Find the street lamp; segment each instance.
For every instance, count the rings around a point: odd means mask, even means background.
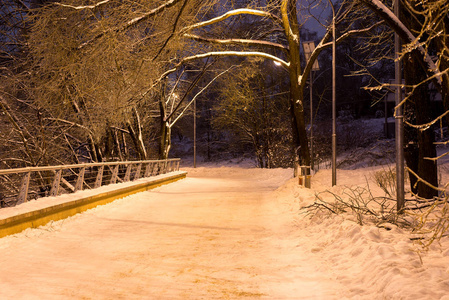
[[[310,86],[309,84],[310,92],[310,144],[311,166],[311,170],[313,170],[314,164],[313,142],[313,98],[312,94],[313,78],[313,71],[318,71],[319,67],[318,60],[315,60],[313,64],[312,68],[310,72],[310,80],[309,78]],[[306,61],[309,61],[311,55],[315,48],[315,45],[313,41],[306,41],[308,42],[303,42],[303,47]]]
[[[335,10],[331,0],[329,0],[330,5],[332,9],[333,18],[332,21],[332,33],[333,37],[332,46],[332,186],[335,186],[337,184],[336,171],[336,146],[337,142],[336,137],[336,44],[335,21]]]
[[[194,99],[194,104],[193,102],[194,108],[193,107],[194,112],[193,114],[194,122],[194,146],[193,144],[194,152],[193,163],[193,167],[196,168],[196,99]]]
[[[403,133],[403,111],[402,106],[399,105],[402,99],[401,90],[401,85],[402,81],[401,76],[401,63],[399,59],[399,53],[401,50],[400,39],[397,33],[395,35],[395,83],[396,87],[395,96],[396,111],[395,116],[395,130],[396,152],[396,181],[397,203],[397,212],[400,213],[404,206],[404,150],[403,146],[404,142]],[[394,0],[394,12],[396,16],[399,16],[399,0]]]

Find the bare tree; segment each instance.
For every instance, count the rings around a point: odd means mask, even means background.
[[[404,67],[406,96],[400,105],[405,109],[405,116],[407,144],[405,150],[407,165],[410,171],[412,191],[420,197],[428,199],[438,195],[438,191],[433,187],[438,186],[437,165],[435,161],[436,155],[434,128],[434,124],[448,116],[449,101],[448,96],[449,92],[448,35],[448,4],[444,1],[431,1],[424,3],[419,3],[415,1],[402,1],[401,16],[397,17],[393,14],[392,9],[380,1],[370,0],[360,0],[363,4],[385,21],[391,29],[395,31],[402,39],[403,46],[401,55]],[[445,111],[435,118],[432,114],[429,89],[430,82],[436,86],[442,96]]]
[[[226,88],[218,91],[219,101],[213,110],[214,116],[212,123],[215,128],[222,130],[229,134],[232,134],[233,138],[229,140],[237,150],[249,149],[255,155],[258,166],[262,168],[267,168],[291,166],[292,162],[291,151],[292,138],[288,115],[289,102],[288,97],[288,92],[280,92],[278,77],[282,71],[272,63],[256,58],[243,63],[239,68],[223,77],[220,86],[226,84]]]
[[[133,145],[138,158],[144,159],[148,157],[147,147],[149,138],[143,136],[142,120],[150,120],[144,116],[157,107],[159,94],[153,90],[171,57],[177,56],[177,51],[184,46],[173,33],[178,26],[182,26],[195,16],[198,2],[174,0],[163,2],[147,0],[137,1],[121,1],[108,0],[85,6],[82,2],[64,1],[53,3],[39,10],[32,20],[33,27],[28,41],[31,51],[34,65],[33,74],[36,98],[41,106],[52,110],[58,117],[53,120],[62,123],[71,123],[84,131],[83,135],[88,140],[90,155],[93,160],[99,161],[121,155],[117,131],[130,137]]]
[[[329,28],[303,69],[301,65],[300,44],[300,31],[302,24],[298,20],[299,14],[294,0],[269,1],[265,6],[256,8],[250,4],[244,8],[231,9],[217,17],[183,28],[184,36],[204,43],[216,45],[220,51],[212,51],[183,58],[188,60],[214,56],[240,56],[244,57],[255,56],[272,60],[287,70],[290,81],[290,108],[295,144],[303,164],[310,165],[310,159],[308,139],[305,126],[304,105],[304,97],[303,92],[306,85],[308,76],[314,62],[323,49],[330,47],[331,30],[329,25],[325,26]],[[232,38],[220,36],[214,36],[215,30],[204,30],[199,34],[191,32],[224,22],[234,17],[244,16],[251,21],[256,17],[262,18],[263,22],[251,28],[262,28],[261,32],[257,31],[249,38]],[[354,34],[371,30],[379,24],[375,24],[366,28],[349,31],[339,38],[339,42]],[[352,5],[344,6],[337,14],[342,19],[352,7]],[[229,35],[234,33],[228,30],[221,30]],[[229,27],[229,23],[223,26]]]

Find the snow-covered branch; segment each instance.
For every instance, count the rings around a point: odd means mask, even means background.
[[[281,7],[282,21],[283,27],[287,36],[288,37],[292,37],[298,44],[299,42],[299,36],[295,37],[295,36],[293,33],[288,16],[288,4],[289,0],[282,0]]]
[[[249,15],[253,15],[270,18],[275,20],[280,23],[280,21],[278,17],[268,12],[263,11],[259,10],[250,9],[246,8],[241,8],[243,9],[238,9],[229,11],[222,15],[212,19],[202,22],[197,23],[190,26],[185,27],[183,30],[185,32],[189,31],[193,29],[202,27],[217,23],[226,19],[233,16],[245,14]]]
[[[46,118],[46,120],[54,121],[63,123],[83,129],[89,133],[89,134],[93,135],[93,133],[90,129],[83,125],[79,124],[78,123],[63,119],[59,118]]]
[[[436,75],[436,79],[441,86],[442,80],[442,74],[439,69],[435,64],[427,52],[420,44],[417,39],[413,34],[400,20],[392,11],[379,0],[362,0],[364,4],[368,6],[370,9],[387,22],[392,29],[400,36],[402,40],[410,45],[409,50],[417,49],[421,54],[425,63],[427,64],[429,70]]]
[[[435,118],[431,121],[427,123],[418,125],[414,124],[411,123],[405,120],[404,119],[404,123],[413,128],[423,131],[428,129],[437,122],[441,120],[447,116],[448,114],[449,116],[449,109],[442,114]]]
[[[267,41],[260,40],[238,39],[214,39],[201,37],[197,35],[191,34],[184,34],[184,37],[186,37],[197,41],[209,43],[222,44],[235,44],[253,46],[262,46],[269,47],[277,49],[284,51],[288,51],[288,47],[278,43],[275,43]]]
[[[98,7],[111,1],[109,0],[104,0],[92,5],[80,6],[74,6],[66,4],[56,2],[54,4],[59,6],[71,8],[77,10],[89,9],[93,9]]]
[[[184,108],[182,112],[177,116],[175,120],[171,122],[169,126],[170,128],[183,116],[185,112],[190,106],[197,98],[200,94],[204,92],[214,81],[235,67],[236,66],[231,66],[231,67],[222,72],[216,76],[204,87],[196,94]]]
[[[269,59],[279,63],[285,67],[288,68],[291,64],[273,55],[267,53],[254,51],[221,51],[219,52],[211,52],[200,54],[195,55],[183,58],[181,62],[178,64],[180,64],[193,60],[217,56],[232,56],[247,57],[251,56],[260,57],[267,59]]]
[[[165,2],[156,8],[153,9],[145,13],[140,16],[133,19],[127,22],[122,26],[114,29],[112,30],[115,32],[127,29],[132,26],[136,25],[141,22],[159,13],[160,13],[166,9],[171,7],[181,1],[182,0],[167,0],[169,1]],[[106,31],[98,34],[92,38],[78,46],[78,49],[81,49],[90,44],[94,41],[103,36],[106,32]]]
[[[220,52],[209,52],[201,54],[193,55],[194,56],[185,57],[172,68],[163,73],[143,94],[142,92],[141,99],[142,99],[155,87],[166,77],[170,74],[178,70],[180,66],[190,61],[211,57],[228,56],[232,56],[247,57],[251,56],[260,57],[267,59],[273,60],[273,61],[277,62],[283,66],[288,69],[291,64],[277,57],[267,53],[262,52],[250,51],[222,51]]]
[[[439,188],[439,187],[433,185],[427,181],[423,179],[416,173],[408,167],[406,167],[406,171],[407,171],[412,175],[416,177],[417,181],[416,185],[418,182],[421,182],[426,185],[432,188],[433,189],[444,193],[445,191],[446,193],[446,188],[448,187],[449,183],[444,186],[443,188]]]

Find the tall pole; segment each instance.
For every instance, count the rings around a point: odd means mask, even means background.
[[[333,15],[332,28],[333,37],[332,48],[332,186],[335,186],[337,184],[336,163],[336,148],[337,144],[336,133],[336,44],[335,21],[335,13],[334,8],[332,2],[330,2],[332,10]]]
[[[310,73],[310,146],[311,166],[311,170],[313,171],[314,166],[314,162],[313,143],[313,98],[312,94],[313,78],[313,70],[311,70]]]
[[[401,63],[399,59],[399,54],[401,50],[401,45],[399,36],[395,33],[395,86],[396,84],[395,97],[396,110],[395,119],[395,130],[396,152],[396,177],[397,207],[397,211],[400,212],[403,210],[404,206],[404,150],[403,143],[404,145],[403,136],[403,111],[402,106],[398,106],[402,100],[401,89],[402,84],[401,67]],[[399,18],[400,11],[399,8],[399,0],[394,0],[394,11],[395,15]]]
[[[194,156],[193,167],[196,168],[196,99],[195,99],[193,104],[194,108],[194,116],[193,114],[194,122],[194,144],[193,146],[194,150]]]
[[[389,135],[388,120],[388,105],[387,96],[385,96],[384,99],[384,128],[385,138],[387,138],[388,140],[390,133]]]
[[[313,170],[314,164],[313,141],[313,72],[319,70],[319,65],[318,60],[315,60],[310,71],[309,85],[310,91],[310,153],[311,159],[310,164],[311,170]],[[312,54],[315,48],[315,45],[313,41],[305,41],[302,43],[303,47],[306,61],[309,61]]]

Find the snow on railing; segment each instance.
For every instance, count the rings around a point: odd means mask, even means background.
[[[55,196],[67,193],[71,193],[85,189],[92,189],[100,187],[104,185],[130,181],[145,177],[149,177],[179,170],[180,158],[175,159],[134,161],[91,163],[81,164],[37,167],[31,167],[11,169],[0,169],[0,207],[14,206],[35,199],[48,196]]]

